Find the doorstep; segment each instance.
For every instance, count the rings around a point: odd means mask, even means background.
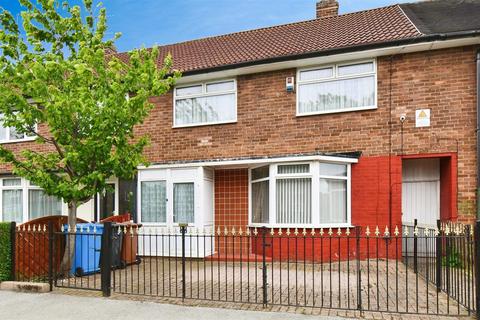
[[[0,290],[4,290],[21,292],[38,293],[45,293],[50,291],[50,287],[48,283],[39,283],[27,282],[9,281],[5,281],[0,283]]]

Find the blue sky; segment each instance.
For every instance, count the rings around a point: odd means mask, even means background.
[[[158,45],[178,42],[210,36],[263,27],[311,19],[315,17],[315,0],[167,0],[103,0],[109,19],[109,31],[112,35],[116,32],[122,32],[122,36],[116,44],[119,51],[126,51],[137,47]],[[415,0],[339,0],[340,6],[340,14],[378,7],[401,2],[411,2]],[[0,0],[0,5],[17,15],[20,10],[17,0]],[[78,2],[78,0],[71,0],[71,2]]]

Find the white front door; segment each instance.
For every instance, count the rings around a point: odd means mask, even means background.
[[[403,161],[402,178],[402,223],[405,225],[413,225],[414,219],[417,219],[419,226],[436,226],[436,222],[440,215],[440,160],[437,158],[427,159],[412,159]]]

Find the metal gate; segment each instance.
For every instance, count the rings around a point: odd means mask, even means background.
[[[13,279],[23,281],[48,281],[52,286],[102,291],[105,296],[116,294],[143,295],[173,298],[268,305],[274,305],[399,313],[452,315],[470,315],[478,310],[479,268],[475,261],[480,261],[480,234],[480,223],[477,223],[475,233],[471,227],[457,224],[442,224],[440,228],[411,231],[400,226],[392,229],[375,227],[332,229],[307,229],[227,228],[210,233],[184,226],[176,229],[155,229],[148,231],[132,227],[113,228],[111,223],[105,223],[101,234],[92,230],[73,229],[53,232],[45,225],[22,231],[12,225],[13,248],[19,247],[24,239],[29,239],[28,250],[13,250]],[[92,244],[97,255],[85,257],[84,265],[94,267],[81,274],[70,266],[62,271],[62,261],[69,237],[76,237],[76,245]],[[418,255],[402,257],[402,247],[414,245],[414,253],[422,243],[426,248],[435,244],[437,255],[424,259]],[[116,263],[115,243],[122,234],[123,249],[133,257],[139,252],[151,254],[140,256],[127,264]],[[211,246],[213,254],[204,258],[200,253],[209,251],[205,246]],[[158,245],[171,242],[174,246]],[[47,256],[48,263],[41,262]],[[186,250],[195,246],[197,250]],[[82,242],[78,237],[86,237]]]

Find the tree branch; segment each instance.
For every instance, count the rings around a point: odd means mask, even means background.
[[[63,151],[56,141],[55,139],[51,139],[52,143],[56,149],[58,153],[62,159],[65,159],[65,155]],[[72,168],[67,164],[69,163],[65,163],[65,169],[67,173],[71,178],[76,177],[76,175]]]

